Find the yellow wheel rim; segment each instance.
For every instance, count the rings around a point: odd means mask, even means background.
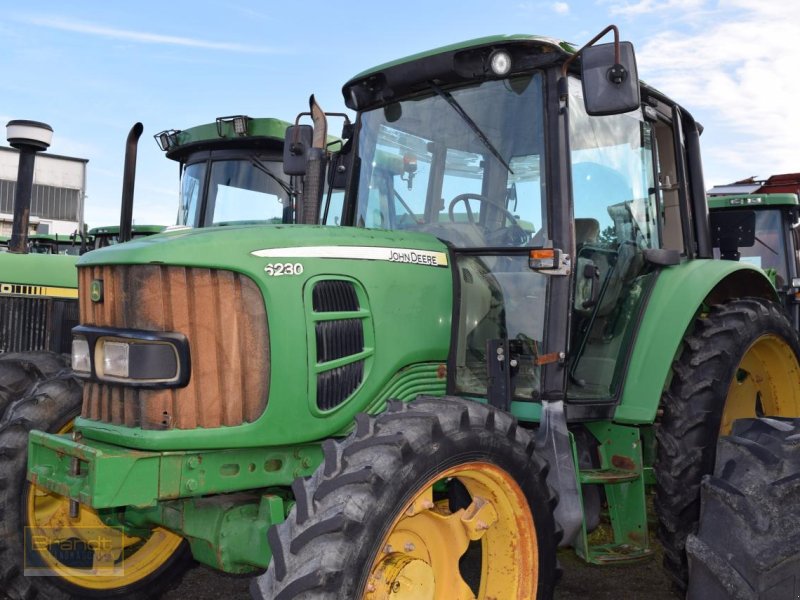
[[[464,600],[501,598],[522,600],[536,597],[538,581],[538,546],[532,513],[521,489],[506,471],[490,463],[470,462],[438,473],[424,484],[410,501],[405,504],[383,538],[371,566],[363,596],[363,600]],[[452,513],[444,506],[433,502],[433,486],[438,480],[456,477],[467,489],[472,499],[470,506]],[[473,541],[479,541],[482,550],[480,587],[476,596],[463,578],[459,568],[459,561]]]
[[[69,500],[32,484],[28,488],[26,501],[27,523],[29,530],[28,542],[41,559],[44,566],[51,573],[80,588],[95,590],[109,590],[123,587],[139,582],[158,570],[178,549],[184,538],[162,528],[155,528],[147,539],[126,536],[121,532],[104,524],[95,511],[81,504],[78,517],[74,519],[69,517]],[[83,559],[79,566],[74,565],[77,547]],[[56,433],[66,433],[72,430],[72,421],[65,426]],[[91,565],[85,560],[88,555]]]
[[[736,419],[757,417],[758,407],[764,416],[776,416],[793,417],[800,416],[800,367],[792,348],[779,336],[768,334],[760,337],[746,351],[738,367],[730,384],[723,412],[720,428],[720,435],[729,435],[733,423]]]

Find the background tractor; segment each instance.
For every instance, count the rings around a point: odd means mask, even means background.
[[[209,205],[201,211],[193,200],[210,181],[229,185],[208,164],[192,184],[184,167],[182,212],[185,223],[226,226],[171,232],[85,254],[79,261],[81,324],[73,330],[72,367],[84,383],[80,417],[50,396],[11,404],[4,420],[25,425],[0,428],[0,468],[10,483],[0,491],[0,549],[13,566],[1,576],[12,597],[153,597],[173,582],[190,557],[227,572],[260,574],[251,588],[255,598],[294,598],[548,598],[554,592],[558,543],[599,565],[650,557],[647,492],[652,486],[666,566],[678,586],[687,585],[686,538],[698,525],[701,479],[713,469],[717,439],[740,416],[796,416],[800,410],[800,344],[764,271],[746,263],[714,260],[699,148],[699,127],[684,107],[638,80],[633,49],[610,27],[581,50],[549,38],[523,35],[488,37],[443,47],[369,69],[343,85],[345,103],[358,117],[342,131],[345,143],[330,151],[325,113],[311,99],[312,126],[296,125],[286,132],[284,171],[304,180],[293,220],[287,215],[292,189],[276,184],[274,214],[249,201]],[[79,561],[59,549],[66,540],[82,548]],[[603,521],[612,533],[604,540],[589,535]],[[615,43],[594,44],[611,29]]]
[[[197,215],[209,215],[209,224],[220,224],[211,215],[235,215],[249,210],[248,219],[273,220],[277,210],[279,223],[285,209],[280,203],[274,204],[279,189],[281,198],[292,200],[287,178],[280,167],[284,133],[287,123],[274,119],[252,119],[248,117],[234,117],[246,124],[243,131],[234,131],[234,122],[226,118],[184,131],[161,132],[156,137],[171,159],[180,163],[182,190],[178,226],[205,227],[205,220],[192,220]],[[18,269],[22,283],[3,284],[3,292],[9,294],[11,308],[30,299],[19,297],[30,291],[39,302],[52,302],[53,282],[58,281],[70,289],[75,318],[65,325],[66,344],[32,345],[28,341],[35,332],[54,337],[49,321],[37,325],[30,310],[19,309],[15,318],[2,319],[2,339],[15,344],[17,336],[23,339],[0,356],[0,427],[4,441],[13,440],[11,447],[23,443],[31,426],[52,420],[59,422],[58,431],[71,431],[73,419],[80,409],[82,387],[67,366],[71,337],[68,332],[77,322],[77,275],[74,256],[44,256],[40,254],[7,255],[9,266],[21,265],[23,261],[38,260],[36,268]],[[85,236],[76,236],[66,243],[81,253],[162,232],[163,226],[132,225],[131,220],[136,141],[142,132],[138,125],[129,137],[126,158],[128,169],[123,197],[122,225],[91,229]],[[25,579],[9,584],[12,596],[32,589]],[[8,455],[13,466],[24,469],[24,453]],[[43,247],[51,241],[52,254],[56,254],[55,244],[62,240],[39,238],[36,243]],[[48,498],[32,499],[34,506],[48,507]],[[11,515],[17,512],[0,501],[0,512]],[[49,282],[49,287],[32,285],[40,280]],[[14,543],[20,543],[20,531],[16,531]],[[79,565],[85,557],[72,558]],[[28,251],[32,244],[26,243],[21,246]],[[20,212],[25,207],[17,202]],[[3,273],[9,278],[10,268]]]
[[[719,186],[711,190],[708,201],[715,240],[715,256],[749,263],[764,269],[778,292],[781,301],[795,327],[800,329],[800,304],[797,299],[800,288],[800,233],[797,228],[800,223],[800,211],[797,194],[800,190],[800,174],[776,175],[765,181],[746,180],[729,186]],[[751,193],[731,194],[738,188]],[[717,190],[728,192],[720,194]]]

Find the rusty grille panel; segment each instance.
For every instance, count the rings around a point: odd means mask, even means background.
[[[184,429],[231,426],[253,421],[263,413],[267,402],[269,378],[269,339],[263,299],[255,283],[249,278],[229,271],[152,265],[85,267],[80,269],[80,323],[87,325],[184,333],[189,341],[192,366],[191,380],[185,388],[149,390],[92,382],[85,386],[82,414],[85,418],[143,429]],[[93,279],[103,280],[104,300],[93,304],[88,291]]]

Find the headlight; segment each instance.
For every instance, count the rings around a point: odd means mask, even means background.
[[[79,373],[90,373],[91,371],[90,350],[88,342],[85,338],[74,338],[72,342],[72,355],[71,362],[72,370]]]
[[[493,73],[498,76],[504,76],[510,72],[512,65],[511,57],[508,52],[501,50],[496,50],[490,55],[489,59],[490,67]]]
[[[142,387],[181,387],[188,384],[190,373],[189,346],[183,334],[78,326],[72,330],[76,337],[73,341],[73,369],[79,377]]]
[[[117,342],[105,341],[101,340],[99,347],[102,358],[102,375],[124,378],[129,377],[129,350],[130,344]]]

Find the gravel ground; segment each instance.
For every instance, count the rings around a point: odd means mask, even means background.
[[[564,571],[555,595],[555,600],[574,600],[590,598],[597,600],[609,599],[618,600],[677,600],[662,570],[659,549],[653,557],[635,564],[607,567],[588,566],[570,550],[560,550],[559,559]],[[250,600],[249,589],[250,577],[226,575],[200,564],[188,572],[179,585],[163,596],[163,600]],[[1,590],[0,600],[8,600]]]
[[[656,556],[636,564],[611,567],[598,567],[586,565],[570,550],[564,550],[559,557],[565,572],[555,594],[556,600],[573,600],[591,598],[595,600],[611,599],[618,600],[636,599],[649,600],[676,600],[676,596],[670,591],[670,585],[661,568],[660,557]],[[180,586],[164,596],[164,600],[250,600],[248,589],[250,578],[224,575],[200,565],[187,574]]]

